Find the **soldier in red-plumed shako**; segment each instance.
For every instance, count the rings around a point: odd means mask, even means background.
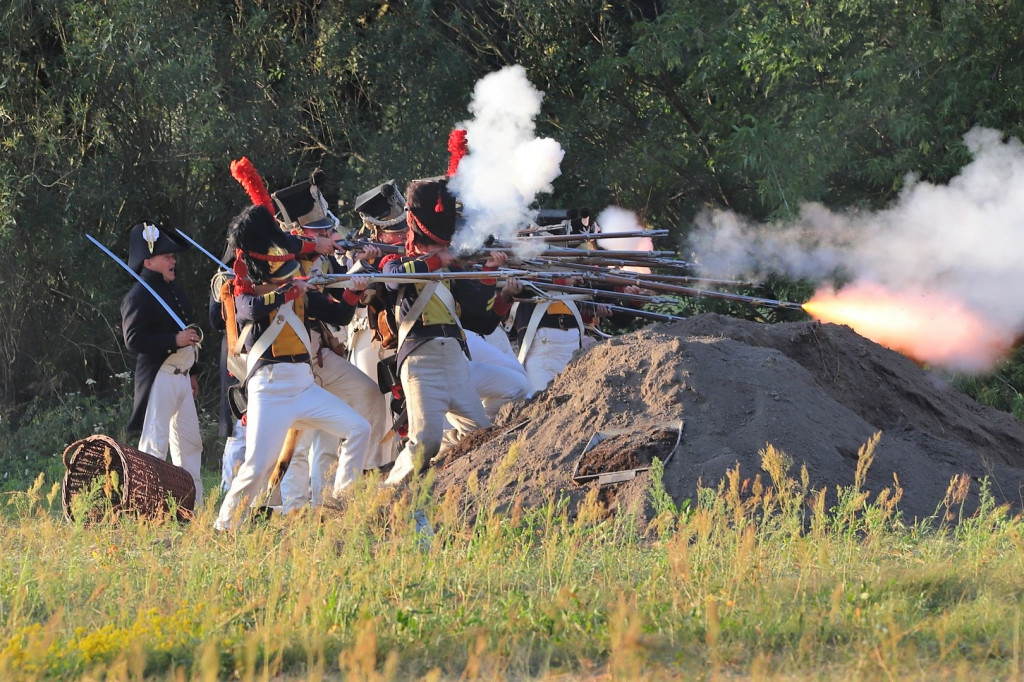
[[[357,280],[339,301],[330,299],[300,276],[294,245],[288,242],[299,238],[282,233],[267,203],[250,206],[235,218],[228,234],[235,248],[234,319],[240,325],[251,328],[238,336],[248,352],[246,376],[240,379],[247,390],[246,456],[227,492],[214,526],[219,530],[235,529],[266,488],[290,429],[321,429],[344,440],[341,448],[364,454],[369,444],[370,424],[347,404],[315,383],[311,367],[311,352],[306,320],[308,315],[332,324],[347,325],[366,282]]]
[[[287,473],[281,483],[282,508],[286,513],[309,503],[314,507],[333,504],[361,474],[366,465],[367,452],[355,452],[350,448],[339,448],[338,437],[325,432],[306,430],[298,440]],[[340,398],[371,424],[370,447],[382,440],[388,431],[389,421],[385,412],[379,409],[382,399],[377,383],[347,360],[347,350],[339,339],[345,331],[311,315],[306,315],[313,353],[312,369],[316,383]],[[311,173],[310,179],[277,191],[271,195],[279,210],[280,222],[295,235],[314,239],[321,236],[336,237],[337,220],[329,210],[327,202],[320,189],[325,183],[325,173],[319,168]],[[310,254],[297,257],[302,276],[341,274],[347,270],[333,255]],[[353,255],[356,260],[380,258],[379,249],[369,246]],[[323,289],[328,296],[343,296],[340,288]],[[354,294],[349,294],[351,300],[358,300]]]
[[[472,386],[464,327],[473,328],[483,323],[482,334],[493,330],[493,319],[506,313],[509,303],[495,294],[495,279],[479,280],[444,280],[422,284],[388,285],[398,296],[399,324],[397,360],[401,385],[405,395],[409,426],[408,440],[385,482],[397,485],[415,472],[423,470],[440,450],[446,417],[461,434],[491,425],[478,395]],[[383,258],[382,269],[384,273],[421,273],[445,270],[457,264],[449,248],[456,224],[456,200],[447,187],[447,178],[414,180],[408,186],[406,196],[408,231],[405,258]],[[492,252],[484,266],[484,270],[495,270],[507,261],[507,253]],[[479,287],[485,288],[485,296],[479,296]]]

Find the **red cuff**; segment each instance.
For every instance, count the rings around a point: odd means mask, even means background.
[[[284,293],[285,302],[289,302],[297,299],[302,295],[299,289],[293,285],[289,285],[287,289]]]
[[[487,278],[485,279],[479,279],[480,283],[485,285],[492,286],[497,283],[497,278]],[[493,272],[498,269],[494,267],[489,267],[485,265],[482,268],[483,271],[488,272]]]
[[[317,251],[316,239],[313,239],[304,237],[300,237],[301,247],[299,255],[315,254]]]
[[[509,312],[513,304],[513,301],[506,302],[502,296],[496,295],[493,307],[493,312],[500,317],[505,317]]]
[[[352,306],[356,306],[360,301],[362,296],[362,292],[357,292],[350,289],[345,289],[343,293],[343,300],[348,304]]]
[[[427,265],[429,271],[435,271],[441,269],[442,266],[440,256],[433,254],[424,260]]]

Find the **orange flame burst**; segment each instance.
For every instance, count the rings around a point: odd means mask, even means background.
[[[863,336],[918,361],[967,372],[981,372],[991,369],[994,364],[1007,355],[1014,343],[1015,335],[971,310],[961,301],[947,294],[925,291],[892,292],[877,284],[861,282],[844,287],[838,292],[830,288],[820,290],[802,307],[814,318],[821,321],[847,325]]]

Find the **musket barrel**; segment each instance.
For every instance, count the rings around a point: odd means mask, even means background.
[[[596,304],[601,305],[613,311],[622,313],[636,317],[661,321],[683,321],[689,318],[669,314],[622,306],[604,303]],[[538,299],[524,298],[516,298],[515,301],[523,303],[536,303]]]
[[[771,299],[683,286],[669,283],[644,280],[637,278],[602,274],[599,278],[609,283],[632,284],[655,290],[670,292],[698,298],[704,297],[743,302],[772,307],[796,310],[803,310],[802,304]]]
[[[358,251],[368,247],[375,247],[385,254],[394,254],[405,255],[405,247],[400,244],[389,244],[377,242],[347,239],[337,239],[336,244],[338,251],[347,250]]]
[[[661,237],[669,234],[669,230],[641,230],[617,233],[593,233],[589,232],[569,234],[526,234],[518,236],[510,242],[543,242],[547,243],[570,242],[577,242],[618,238]]]
[[[611,298],[620,300],[644,303],[654,303],[665,302],[671,300],[664,297],[658,297],[639,294],[635,294],[592,288],[583,287],[572,285],[566,285],[543,282],[531,282],[531,287],[535,287],[543,290],[582,294],[590,295],[594,297]]]
[[[523,255],[526,260],[538,259],[561,260],[577,260],[584,262],[606,263],[616,261],[625,261],[631,265],[637,264],[657,266],[653,261],[675,255],[674,251],[649,251],[576,249],[560,247],[546,249],[535,254]],[[492,247],[482,247],[480,250],[453,254],[460,260],[467,261],[476,261],[483,260],[489,257],[490,252],[507,253],[514,257],[520,256],[525,249],[508,246],[494,246]]]
[[[336,288],[348,288],[347,285],[357,278],[373,283],[380,282],[397,284],[464,279],[494,279],[499,275],[514,277],[531,275],[530,271],[522,270],[503,270],[499,271],[437,271],[426,273],[359,273],[321,274],[308,278],[313,284]]]

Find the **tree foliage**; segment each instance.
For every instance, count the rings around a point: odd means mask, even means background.
[[[8,293],[0,317],[0,406],[79,386],[88,378],[105,385],[132,363],[121,352],[117,304],[131,282],[83,237],[88,232],[124,255],[127,228],[144,217],[178,227],[218,252],[229,220],[248,200],[227,172],[230,159],[250,157],[273,188],[293,183],[321,165],[329,177],[328,197],[345,217],[355,195],[391,177],[400,181],[444,171],[448,130],[466,117],[474,82],[500,67],[518,62],[545,97],[538,133],[558,140],[567,153],[549,205],[602,207],[613,202],[639,212],[653,226],[670,228],[677,244],[695,212],[706,206],[724,206],[759,219],[790,214],[805,200],[837,206],[886,204],[911,172],[939,182],[952,177],[967,159],[960,137],[977,124],[1020,136],[1024,89],[1024,4],[994,0],[954,4],[917,0],[895,4],[853,0],[834,3],[666,0],[556,2],[549,0],[300,1],[10,0],[2,11],[0,84],[0,277]],[[193,302],[201,313],[211,264],[195,253],[181,267]]]

